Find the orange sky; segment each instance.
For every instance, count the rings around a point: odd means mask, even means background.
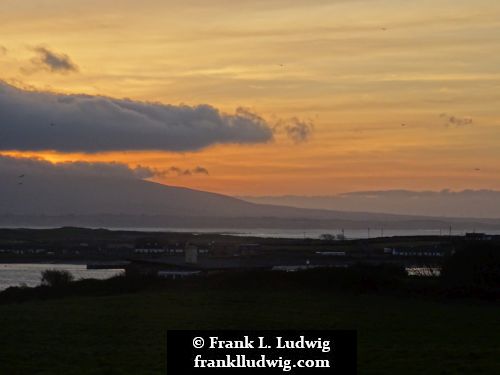
[[[411,2],[399,0],[333,1],[280,0],[231,2],[227,0],[131,1],[94,0],[63,2],[44,0],[3,0],[0,4],[0,79],[19,86],[64,93],[82,93],[175,104],[209,104],[231,113],[238,107],[250,108],[272,123],[278,119],[296,117],[314,123],[314,131],[308,142],[294,143],[280,131],[273,142],[257,145],[216,145],[200,151],[181,153],[148,151],[95,154],[25,153],[54,161],[73,160],[116,161],[162,169],[205,167],[210,175],[178,176],[166,175],[159,182],[236,195],[270,195],[289,194],[322,195],[355,190],[386,189],[454,189],[477,188],[500,189],[500,3],[493,0],[442,0]],[[40,46],[68,55],[79,70],[63,74],[33,67],[34,48]],[[461,119],[472,119],[472,123],[460,126],[448,123],[442,113]]]

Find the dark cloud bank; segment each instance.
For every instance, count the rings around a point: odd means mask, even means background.
[[[23,178],[31,176],[45,176],[48,178],[51,176],[76,176],[99,177],[127,178],[132,179],[143,179],[150,178],[162,173],[162,172],[148,167],[138,166],[134,168],[122,163],[110,162],[88,162],[82,161],[53,163],[46,160],[35,158],[20,158],[0,154],[0,176],[9,176],[17,178]]]
[[[64,176],[87,177],[99,177],[137,179],[146,179],[156,177],[166,177],[174,175],[178,176],[209,175],[208,169],[198,166],[191,169],[182,169],[174,166],[166,169],[157,169],[139,165],[135,167],[131,167],[125,164],[116,162],[90,162],[82,161],[53,163],[44,159],[36,158],[14,157],[0,154],[0,176],[10,176],[10,178],[17,178],[31,176]]]
[[[214,144],[235,143],[247,144],[267,142],[273,139],[272,127],[260,116],[239,108],[235,114],[226,114],[209,105],[190,106],[184,105],[171,105],[87,95],[67,95],[23,90],[0,81],[0,150],[14,150],[29,151],[52,150],[63,152],[95,152],[132,150],[195,151]]]

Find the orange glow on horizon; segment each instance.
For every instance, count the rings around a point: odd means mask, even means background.
[[[325,195],[358,190],[403,189],[500,189],[500,115],[498,83],[500,79],[499,26],[500,2],[488,0],[467,3],[444,0],[409,5],[383,0],[375,7],[367,7],[364,2],[258,1],[228,2],[224,0],[178,2],[151,0],[139,3],[129,0],[120,3],[120,8],[111,0],[78,0],[55,3],[45,8],[36,6],[36,2],[6,0],[0,4],[0,53],[1,79],[21,87],[65,93],[80,93],[171,104],[209,104],[231,114],[239,107],[249,108],[265,118],[271,126],[281,119],[297,117],[314,123],[314,132],[307,142],[295,143],[279,130],[273,142],[254,145],[215,145],[202,150],[178,153],[163,151],[118,151],[102,153],[81,153],[0,151],[4,154],[19,157],[39,157],[54,163],[78,161],[123,163],[135,168],[139,165],[162,171],[175,167],[182,169],[207,168],[209,175],[180,176],[172,173],[153,178],[156,182],[233,195]],[[33,61],[36,46],[43,46],[67,55],[78,67],[77,71],[60,74],[38,67]],[[473,123],[462,126],[449,125],[441,116],[444,112],[458,118],[472,118]]]

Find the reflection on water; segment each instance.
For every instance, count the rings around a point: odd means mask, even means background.
[[[9,287],[25,285],[31,287],[40,285],[41,279],[41,272],[48,269],[67,270],[73,275],[75,279],[106,279],[118,275],[124,271],[121,269],[92,269],[90,270],[86,269],[86,265],[33,263],[28,264],[25,263],[21,264],[0,264],[0,291]],[[416,266],[414,267],[407,267],[406,270],[409,276],[436,277],[440,275],[440,268],[436,267],[426,267]]]
[[[67,270],[73,275],[75,279],[86,279],[90,278],[95,279],[106,279],[119,274],[124,271],[119,269],[107,270],[87,270],[84,264],[79,265],[69,264],[53,264],[33,263],[25,264],[0,264],[0,291],[9,288],[7,287],[25,285],[31,287],[40,285],[41,279],[41,272],[48,269]]]

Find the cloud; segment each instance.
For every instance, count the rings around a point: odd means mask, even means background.
[[[0,175],[24,176],[37,175],[60,175],[106,177],[125,178],[144,179],[153,177],[157,175],[158,171],[147,167],[141,166],[131,167],[123,163],[109,162],[87,162],[83,161],[54,163],[40,158],[32,158],[14,157],[0,154]]]
[[[191,173],[190,171],[186,169],[184,170],[180,168],[173,166],[168,169],[167,174],[170,173],[174,173],[178,175],[178,176],[182,176],[191,175]]]
[[[37,47],[33,49],[37,54],[37,56],[31,60],[32,63],[35,67],[44,69],[56,73],[62,73],[77,72],[78,68],[76,64],[72,62],[69,56],[65,54],[56,53],[44,47]]]
[[[289,119],[285,120],[280,120],[276,123],[275,130],[283,129],[289,139],[290,139],[297,144],[305,142],[309,140],[312,135],[314,128],[313,122],[301,120],[295,117]]]
[[[440,198],[440,199],[447,198],[455,198],[458,200],[463,199],[467,200],[478,199],[486,199],[484,200],[495,198],[500,201],[500,191],[484,189],[475,190],[473,189],[468,189],[456,191],[450,189],[434,190],[420,190],[422,191],[406,190],[401,189],[399,190],[382,190],[349,192],[340,194],[337,196],[344,198],[348,197],[365,198],[377,199],[388,198],[397,198],[417,200],[417,199]]]
[[[188,106],[184,105],[171,105],[87,95],[67,95],[24,90],[0,81],[0,150],[12,150],[29,151],[52,150],[63,152],[85,152],[89,153],[110,151],[133,150],[193,151],[213,145],[230,143],[247,144],[268,142],[273,139],[272,129],[264,119],[255,114],[239,108],[234,114],[226,114],[209,105]]]
[[[471,117],[458,117],[453,115],[445,114],[447,113],[443,113],[439,115],[441,116],[440,117],[446,120],[445,125],[449,127],[449,126],[460,127],[470,125],[474,124],[473,123],[473,121]]]
[[[207,169],[203,167],[198,166],[191,171],[195,174],[202,174],[209,175],[209,173]]]
[[[162,173],[163,175],[173,173],[177,175],[178,176],[190,176],[199,174],[208,175],[209,175],[209,173],[207,169],[203,167],[198,166],[192,169],[182,169],[178,167],[174,166],[172,166],[166,171]]]

